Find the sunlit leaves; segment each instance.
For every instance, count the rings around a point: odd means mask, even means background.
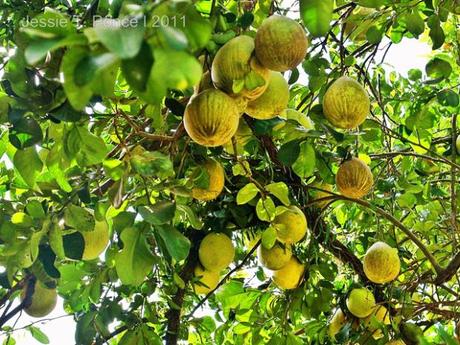
[[[250,201],[259,193],[259,189],[257,187],[254,183],[248,183],[248,184],[241,188],[238,192],[236,198],[237,204],[241,205],[246,203]]]
[[[28,185],[33,188],[35,184],[35,182],[43,167],[43,164],[38,155],[34,147],[30,147],[25,149],[16,151],[13,162],[16,168],[21,176]]]
[[[306,27],[311,34],[316,37],[319,36],[323,36],[329,31],[332,19],[333,10],[334,4],[334,0],[300,0],[300,14],[303,21]]]
[[[74,125],[67,135],[66,145],[65,147],[69,157],[75,158],[80,165],[85,166],[101,163],[104,159],[108,151],[105,143],[103,139],[89,132],[87,128]]]
[[[163,225],[159,226],[154,227],[158,233],[163,240],[165,246],[169,254],[173,259],[177,261],[181,261],[185,259],[188,255],[191,245],[190,240],[186,237],[183,234],[173,227],[168,225]]]
[[[299,177],[304,178],[311,176],[313,174],[316,164],[316,156],[315,151],[312,145],[307,142],[303,142],[300,146],[300,152],[298,157],[292,166],[293,170]]]

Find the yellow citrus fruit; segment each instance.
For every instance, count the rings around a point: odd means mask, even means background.
[[[343,163],[338,170],[336,176],[336,184],[338,189],[342,195],[352,198],[360,198],[368,194],[373,185],[373,175],[366,163],[358,158],[353,158]]]
[[[51,313],[54,309],[57,303],[57,294],[56,289],[50,289],[41,283],[38,280],[35,284],[34,291],[32,295],[31,302],[30,306],[29,306],[24,309],[26,313],[30,316],[38,318],[43,317]],[[21,296],[21,301],[26,297],[28,285],[26,284],[22,291]]]
[[[347,322],[346,316],[344,312],[339,308],[338,308],[333,315],[330,321],[328,328],[328,333],[330,337],[334,338],[335,336],[342,328]]]
[[[244,148],[246,144],[250,141],[253,136],[251,128],[247,125],[246,121],[240,121],[236,134],[235,134],[237,154],[241,154],[244,152]],[[223,146],[224,150],[231,154],[234,154],[234,150],[232,140],[231,140],[224,145]]]
[[[370,316],[369,316],[365,319],[364,320],[364,324],[367,329],[371,332],[374,339],[378,339],[383,337],[382,329],[378,329],[372,325],[374,319],[380,323],[386,325],[392,324],[391,323],[390,315],[387,309],[383,306],[377,306]]]
[[[398,254],[398,250],[389,246],[389,245],[383,242],[375,242],[367,251],[364,258],[363,267],[366,275],[369,280],[375,283],[382,284],[390,282],[398,277],[400,270],[400,260]]]
[[[291,249],[289,245],[283,246],[277,243],[272,248],[268,249],[260,245],[258,249],[258,257],[261,264],[268,269],[273,270],[278,270],[285,266],[292,257],[292,253]]]
[[[308,46],[308,42],[305,31],[301,25],[295,21],[289,18],[277,15],[273,15],[263,21],[257,32],[255,39],[255,52],[258,60],[267,68],[274,71],[283,72],[294,68],[303,61],[306,55]]]
[[[222,145],[229,141],[236,131],[238,127],[239,119],[239,111],[235,100],[230,97],[223,92],[215,89],[207,89],[191,99],[185,110],[184,119],[184,126],[191,139],[202,146],[213,147]]]
[[[296,257],[292,256],[290,259],[281,269],[274,271],[273,276],[273,281],[279,288],[284,289],[293,289],[299,286],[303,277],[305,269],[304,265],[298,261]]]
[[[220,163],[213,159],[208,159],[202,166],[207,173],[209,177],[209,186],[205,189],[196,187],[192,189],[192,194],[193,198],[203,201],[207,201],[212,200],[218,197],[221,193],[224,187],[224,169]]]
[[[345,76],[336,80],[327,90],[323,99],[323,113],[327,119],[333,126],[344,129],[352,129],[357,127],[362,123],[363,123],[370,111],[370,101],[367,91],[355,80]]]
[[[377,12],[373,9],[364,7],[360,7],[356,10],[354,10],[352,14],[347,18],[344,30],[345,36],[349,38],[354,41],[362,41],[366,39],[367,30],[371,27],[373,23],[372,14]]]
[[[253,55],[254,49],[254,39],[245,35],[241,35],[230,40],[218,51],[213,61],[211,69],[211,74],[212,80],[215,86],[230,95],[234,95],[238,94],[249,99],[254,99],[260,96],[268,86],[269,70],[262,66]],[[255,86],[247,85],[250,78],[259,79]],[[236,92],[235,86],[238,82],[244,84],[238,92]]]
[[[270,119],[282,113],[287,107],[289,99],[289,85],[281,73],[277,72],[271,71],[270,80],[267,88],[261,96],[254,100],[249,102],[245,111],[251,117],[258,119]]]
[[[199,265],[194,269],[194,275],[199,278],[199,283],[195,282],[193,285],[194,291],[198,294],[207,294],[216,287],[219,282],[220,277],[218,271],[211,271],[204,269]]]
[[[365,288],[354,288],[351,292],[347,299],[346,304],[349,311],[355,316],[359,318],[365,318],[371,314],[375,308],[376,304],[374,296],[371,291]]]
[[[84,240],[84,251],[82,257],[83,260],[92,260],[97,258],[104,251],[108,244],[110,239],[109,233],[109,229],[108,225],[106,221],[97,221],[96,219],[94,231],[87,231],[81,232]]]
[[[212,271],[219,271],[225,269],[232,262],[234,257],[235,251],[232,241],[229,237],[222,233],[211,233],[206,235],[200,244],[199,251],[199,258],[201,263],[205,269]]]
[[[277,231],[277,237],[280,242],[288,244],[298,243],[305,235],[308,227],[306,218],[303,212],[297,207],[292,205],[288,207],[286,211],[276,216],[273,222],[273,224]]]

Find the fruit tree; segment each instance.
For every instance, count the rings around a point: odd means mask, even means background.
[[[460,337],[460,178],[459,94],[460,82],[460,2],[456,0],[151,0],[4,0],[0,7],[0,340],[6,345],[15,345],[19,330],[26,330],[41,343],[50,343],[50,335],[40,329],[40,319],[53,323],[57,304],[75,324],[75,344],[164,344],[458,344]],[[411,48],[414,42],[428,49],[425,66],[399,71],[386,62],[393,51],[401,53],[400,60],[412,62],[418,53]],[[38,320],[24,326],[16,323],[26,314]]]

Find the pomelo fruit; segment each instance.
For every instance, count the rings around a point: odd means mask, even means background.
[[[391,321],[389,311],[383,306],[377,306],[370,316],[369,316],[365,319],[364,320],[364,324],[367,329],[371,332],[374,339],[379,339],[383,337],[383,335],[382,330],[377,328],[373,325],[376,320],[379,324],[387,325],[391,324]]]
[[[207,201],[215,199],[220,195],[224,187],[224,170],[221,164],[217,161],[213,159],[207,159],[201,167],[205,170],[208,175],[209,179],[209,184],[208,188],[204,188],[194,187],[192,190],[192,194],[193,198],[203,201]]]
[[[81,233],[83,237],[85,245],[84,250],[82,257],[83,260],[93,260],[97,258],[104,251],[108,244],[110,239],[109,227],[106,221],[99,221],[95,220],[95,226],[93,231],[82,231]]]
[[[383,242],[375,242],[367,251],[364,257],[363,268],[368,279],[374,283],[381,284],[387,283],[393,281],[399,275],[400,269],[400,261],[397,249],[391,247],[387,244]]]
[[[369,316],[374,310],[376,304],[374,296],[371,291],[365,288],[354,288],[350,293],[346,301],[347,308],[353,315],[359,318],[365,318]]]
[[[274,271],[273,276],[273,281],[279,288],[284,289],[293,289],[299,286],[304,274],[305,266],[301,263],[299,261],[296,257],[292,256],[290,259],[281,269]]]
[[[352,129],[357,127],[364,122],[367,116],[370,112],[370,101],[367,91],[354,79],[345,76],[339,78],[330,85],[325,94],[323,100],[323,112],[327,120],[335,127],[343,129]]]
[[[277,72],[271,71],[270,79],[266,90],[260,97],[248,103],[245,112],[250,116],[257,119],[270,119],[282,113],[287,107],[289,99],[289,85],[281,73]]]
[[[302,62],[306,56],[308,45],[306,34],[302,26],[294,20],[283,16],[273,15],[263,21],[257,32],[255,39],[255,53],[259,61],[267,68],[274,71],[283,72],[294,68]]]
[[[339,308],[334,312],[334,313],[329,323],[328,329],[328,333],[331,338],[334,338],[335,336],[342,328],[347,322],[346,316],[344,312]]]
[[[198,281],[193,283],[193,287],[194,291],[198,294],[207,294],[216,287],[219,282],[219,271],[211,271],[204,269],[199,265],[194,269],[194,275],[199,278]]]
[[[336,177],[336,184],[339,191],[343,195],[350,198],[360,198],[369,193],[373,185],[373,176],[371,171],[365,162],[358,158],[353,158],[342,163],[337,172]]]
[[[269,250],[262,245],[259,246],[258,251],[258,255],[259,261],[262,265],[268,269],[273,270],[278,270],[285,266],[292,257],[292,253],[291,249],[289,245],[284,246],[277,243],[271,248]]]
[[[24,309],[26,313],[30,316],[38,318],[43,317],[51,313],[54,309],[57,303],[57,294],[56,289],[51,289],[49,288],[39,281],[35,281],[34,292],[33,292],[30,305]],[[23,301],[27,294],[28,284],[22,289],[21,297]]]
[[[232,242],[230,238],[226,235],[222,233],[211,233],[206,235],[200,244],[199,249],[199,259],[201,263],[206,270],[213,271],[220,271],[228,267],[228,266],[233,260],[235,254],[235,250]]]
[[[308,227],[307,222],[305,215],[297,206],[291,205],[286,211],[276,216],[273,222],[274,227],[277,231],[277,237],[280,242],[287,244],[291,244],[299,242],[305,235]]]
[[[207,89],[191,99],[185,110],[184,119],[184,126],[189,136],[197,143],[203,146],[213,147],[222,145],[229,141],[236,132],[239,121],[239,112],[238,107],[234,100],[223,92],[215,89]]]

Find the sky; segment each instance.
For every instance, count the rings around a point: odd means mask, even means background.
[[[411,68],[417,68],[423,71],[431,53],[431,48],[428,44],[415,39],[410,39],[404,38],[401,43],[392,46],[388,52],[385,60],[387,65],[386,70],[394,70],[406,77],[408,72]],[[38,327],[49,337],[51,345],[70,345],[74,344],[75,323],[72,316],[67,316],[53,321],[34,324]],[[35,345],[40,343],[33,338],[28,331],[18,331],[13,334],[17,345]],[[20,328],[33,322],[37,322],[37,319],[32,318],[24,313],[14,328]],[[65,315],[62,303],[62,299],[59,299],[58,304],[54,311],[47,317],[51,319]],[[377,55],[376,61],[380,61],[383,51]],[[6,338],[0,334],[0,342],[1,344]],[[206,309],[200,313],[206,314]],[[386,46],[385,42],[380,46]],[[12,321],[8,325],[12,326]]]

